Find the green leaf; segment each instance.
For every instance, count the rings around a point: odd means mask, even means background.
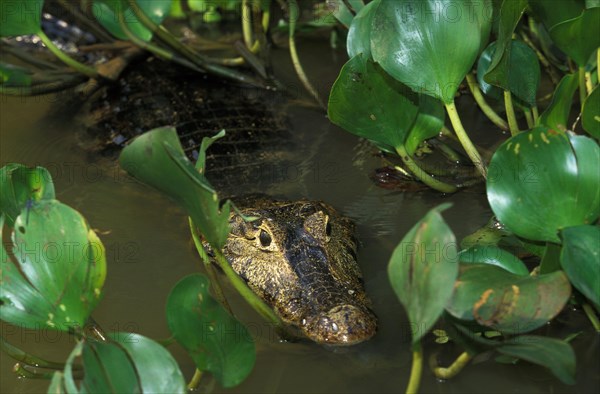
[[[583,10],[585,5],[583,0],[562,0],[558,1],[538,0],[528,0],[529,7],[531,8],[538,19],[543,22],[547,29],[549,30],[556,25],[570,19],[580,16]]]
[[[371,59],[371,44],[370,37],[373,24],[373,17],[377,8],[382,0],[374,0],[361,9],[351,22],[347,37],[347,51],[350,58],[362,53],[364,59]]]
[[[331,121],[354,134],[370,140],[386,151],[395,152],[396,148],[405,144],[409,154],[413,154],[421,142],[438,134],[443,124],[445,112],[440,101],[425,95],[418,95],[391,77],[363,54],[359,54],[348,61],[341,71],[331,91],[328,108],[328,114]]]
[[[416,2],[408,0],[382,1],[373,17],[373,26],[377,27],[371,31],[371,51],[374,60],[381,64],[382,68],[399,81],[407,85],[416,92],[427,94],[440,99],[446,103],[452,102],[459,85],[473,65],[479,54],[487,43],[491,27],[491,17],[485,13],[491,8],[491,1],[472,2],[449,0],[431,0]]]
[[[8,87],[27,87],[31,86],[32,80],[31,71],[25,68],[16,66],[11,64],[0,62],[0,85]]]
[[[493,211],[499,221],[505,225],[508,230],[519,236],[532,240],[560,243],[557,232],[566,227],[583,224],[589,224],[596,220],[600,212],[600,174],[597,169],[600,168],[600,149],[594,140],[583,136],[572,136],[542,127],[538,127],[533,130],[521,133],[504,142],[495,152],[490,163],[490,174],[486,183],[488,200]]]
[[[455,236],[441,216],[441,212],[448,208],[451,204],[443,204],[430,210],[406,235],[394,250],[388,266],[388,275],[393,289],[406,311],[413,329],[412,338],[413,343],[418,342],[438,320],[451,296],[454,289],[454,282],[458,273],[457,253]]]
[[[348,8],[343,0],[332,0],[330,7],[333,7],[333,14],[336,19],[345,26],[348,27],[350,26],[355,16],[352,13]]]
[[[438,135],[444,123],[446,113],[442,104],[439,100],[427,95],[421,94],[419,97],[419,111],[416,119],[409,132],[405,142],[406,151],[412,156],[423,141]]]
[[[560,23],[549,29],[550,35],[557,46],[577,63],[579,67],[583,67],[587,64],[590,57],[597,50],[600,45],[600,8],[585,9],[580,16]]]
[[[578,87],[578,76],[575,74],[567,74],[562,78],[553,94],[553,97],[551,103],[541,115],[538,120],[538,125],[545,125],[549,128],[564,131],[568,129],[567,124],[572,105],[573,94],[574,94]]]
[[[364,55],[359,54],[348,61],[343,67],[331,90],[328,107],[328,116],[333,123],[356,135],[386,146],[392,151],[403,144],[417,116],[419,101],[418,95],[392,78]]]
[[[76,326],[82,328],[86,320],[99,301],[106,273],[106,257],[103,245],[82,216],[75,210],[55,200],[41,200],[24,209],[16,219],[11,239],[13,244],[1,244],[0,291],[0,318],[10,323],[34,329],[47,328],[65,331]],[[3,240],[7,240],[9,235],[4,233],[7,229],[4,224],[4,214],[0,220],[0,234]]]
[[[586,99],[583,106],[582,117],[582,125],[585,130],[596,139],[600,139],[600,89],[597,85]]]
[[[511,273],[522,276],[529,275],[529,271],[522,261],[510,253],[502,249],[495,246],[473,246],[459,253],[459,262],[465,264],[479,263],[497,266]]]
[[[518,77],[519,69],[519,63],[511,59],[513,44],[512,35],[527,5],[527,0],[506,0],[501,3],[499,14],[498,38],[492,51],[489,65],[486,69],[485,75],[481,74],[480,78],[493,85],[502,87],[505,90],[510,90],[510,85],[511,73],[513,79]],[[539,64],[538,66],[538,80],[539,78]],[[537,60],[535,53],[534,56]]]
[[[540,68],[537,56],[533,50],[528,46],[520,41],[513,40],[509,41],[510,53],[505,53],[506,61],[501,61],[492,74],[488,72],[493,55],[495,53],[497,42],[491,43],[482,54],[478,61],[477,74],[478,82],[483,92],[489,96],[498,99],[502,97],[502,89],[510,91],[516,97],[526,103],[531,107],[536,105],[536,95],[540,81]]]
[[[554,375],[564,383],[571,385],[575,383],[576,360],[575,354],[571,346],[565,341],[552,338],[537,336],[528,336],[525,335],[510,339],[496,349],[503,355],[515,357],[543,366],[551,370]]]
[[[143,393],[183,393],[187,392],[184,377],[176,361],[170,353],[160,344],[150,339],[135,333],[116,332],[108,335],[117,343],[112,346],[118,345],[127,355],[134,368]],[[108,359],[100,361],[104,364],[113,362]]]
[[[14,163],[10,163],[0,169],[0,211],[5,217],[5,223],[12,227],[16,218],[26,206],[29,203],[46,199],[55,199],[55,194],[54,185],[50,174],[44,167],[38,167],[30,168],[20,164]]]
[[[82,353],[83,364],[85,373],[79,392],[86,393],[142,393],[135,367],[124,348],[113,342],[99,342],[90,340],[84,342]]]
[[[147,42],[151,40],[153,33],[144,26],[129,6],[125,0],[94,0],[92,9],[94,16],[101,25],[113,35],[117,38],[123,40],[128,40],[128,37],[122,29],[119,21],[121,17],[131,32],[142,40]],[[136,2],[146,16],[156,24],[160,24],[169,14],[171,7],[171,0],[136,0]]]
[[[561,265],[574,287],[578,290],[595,305],[596,309],[600,311],[600,229],[598,226],[586,225],[565,228],[562,232],[563,246],[561,253],[560,260]]]
[[[560,312],[568,300],[571,292],[569,281],[562,271],[544,275],[532,276],[515,275],[501,268],[489,265],[477,264],[461,265],[461,272],[456,282],[454,295],[446,309],[453,317],[464,320],[475,320],[478,324],[489,327],[504,333],[519,334],[533,330],[540,327],[553,318]]]
[[[189,353],[199,370],[211,372],[223,387],[233,387],[242,382],[252,370],[255,362],[255,348],[253,340],[246,327],[229,314],[209,293],[209,280],[201,274],[194,274],[186,277],[177,283],[169,295],[167,303],[167,319],[168,325],[175,338]]]
[[[207,179],[201,174],[187,158],[184,153],[174,128],[166,127],[150,131],[138,137],[129,145],[123,149],[120,158],[121,166],[133,176],[165,193],[176,200],[188,213],[212,247],[219,249],[224,245],[229,232],[229,222],[230,202],[228,201],[219,208],[219,198]],[[206,148],[210,144],[203,141],[202,147]],[[200,157],[204,157],[204,152],[201,148]]]
[[[3,1],[0,7],[0,37],[36,34],[41,30],[41,17],[44,0],[16,0],[12,1]]]

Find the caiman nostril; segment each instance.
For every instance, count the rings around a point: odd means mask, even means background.
[[[341,305],[333,308],[326,312],[322,313],[310,322],[310,319],[304,327],[306,334],[311,338],[311,334],[319,337],[321,341],[333,345],[352,345],[366,340],[372,337],[376,330],[376,316],[366,308],[360,306],[348,305]]]

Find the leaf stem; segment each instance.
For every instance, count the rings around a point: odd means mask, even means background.
[[[583,310],[597,332],[600,332],[600,322],[594,310],[589,303],[583,303],[582,306]]]
[[[586,71],[585,74],[585,81],[586,91],[587,95],[591,94],[592,90],[593,90],[593,86],[591,73]]]
[[[187,46],[178,41],[178,39],[162,26],[159,26],[150,19],[137,4],[136,0],[128,0],[128,4],[133,11],[140,22],[148,29],[152,32],[167,45],[172,49],[179,53],[199,67],[213,74],[240,82],[263,88],[265,87],[265,83],[235,70],[216,64],[211,64],[205,57],[194,51]]]
[[[422,353],[422,349],[420,341],[416,341],[418,342],[413,343],[412,349],[413,355],[412,361],[411,372],[408,385],[406,391],[407,394],[414,394],[418,393],[419,389],[422,372],[423,357]]]
[[[463,126],[457,111],[454,101],[448,103],[444,103],[455,132],[462,146],[473,163],[477,168],[483,177],[487,179],[487,169],[479,153],[469,138]]]
[[[467,83],[472,94],[476,102],[485,115],[487,116],[489,120],[502,130],[508,131],[509,127],[506,121],[495,112],[489,105],[485,99],[478,85],[473,73],[468,73],[466,76]]]
[[[65,364],[60,362],[50,361],[43,359],[28,353],[16,347],[5,340],[5,338],[0,336],[0,349],[13,359],[23,364],[35,367],[51,369],[56,370],[61,370],[65,368]],[[78,370],[82,369],[82,365],[73,365],[73,368]]]
[[[583,105],[587,96],[586,86],[585,79],[585,68],[583,67],[579,67],[578,78],[579,76],[579,86],[580,102],[581,110],[583,110]]]
[[[220,250],[213,250],[216,262],[223,271],[233,286],[240,294],[257,312],[271,323],[275,325],[278,331],[285,332],[283,324],[279,317],[275,314],[273,310],[268,306],[253,292],[233,269]]]
[[[314,98],[322,108],[326,108],[326,106],[320,97],[320,96],[308,79],[301,64],[297,51],[295,39],[295,33],[296,23],[299,16],[298,13],[298,4],[296,0],[288,0],[289,6],[289,50],[294,68],[300,80],[306,89]]]
[[[195,225],[194,224],[191,218],[188,218],[190,230],[196,248],[199,255],[203,262],[211,283],[214,294],[216,299],[232,314],[232,310],[226,298],[223,293],[219,278],[215,271],[212,263],[201,241]]]
[[[450,366],[446,368],[437,366],[435,361],[431,363],[431,367],[432,371],[437,378],[442,379],[449,379],[457,375],[468,363],[472,358],[467,352],[463,352]]]
[[[192,378],[188,384],[187,387],[188,390],[193,390],[197,389],[200,383],[201,379],[203,375],[201,370],[197,369],[196,369]]]
[[[533,117],[534,123],[534,125],[537,124],[539,118],[539,114],[537,105],[535,105],[531,108],[532,110]]]
[[[91,78],[98,79],[100,76],[97,71],[93,68],[83,64],[72,58],[58,48],[46,34],[40,29],[37,33],[38,36],[48,49],[57,57],[64,63],[81,73]]]
[[[518,123],[516,117],[512,100],[512,95],[510,91],[504,89],[504,99],[505,107],[507,115],[509,127],[512,136],[518,135],[519,131]]]
[[[525,116],[528,128],[528,129],[532,129],[534,126],[534,122],[532,114],[531,109],[527,108],[523,108],[523,112]]]
[[[428,186],[438,191],[445,193],[455,193],[458,189],[453,185],[451,185],[434,178],[429,174],[424,171],[412,158],[407,152],[405,147],[401,145],[395,149],[401,159],[413,175]]]
[[[16,363],[13,368],[13,372],[21,378],[32,379],[52,379],[54,372],[47,371],[39,372],[33,371],[27,368],[27,366],[23,366],[19,363]]]

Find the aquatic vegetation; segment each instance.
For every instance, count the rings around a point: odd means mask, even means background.
[[[515,363],[521,360],[541,365],[566,384],[575,383],[575,356],[569,340],[536,335],[536,330],[552,321],[569,303],[581,306],[596,330],[600,331],[600,250],[598,218],[600,214],[600,109],[598,81],[600,10],[596,2],[524,0],[470,1],[339,0],[320,4],[348,29],[346,47],[349,58],[331,89],[327,107],[329,119],[347,131],[372,142],[382,151],[399,157],[406,173],[440,193],[455,193],[465,186],[451,183],[419,159],[417,152],[440,133],[457,140],[484,183],[494,223],[459,242],[441,214],[451,208],[447,203],[431,209],[403,238],[391,255],[387,272],[391,286],[407,313],[412,329],[413,366],[407,392],[418,392],[424,355],[420,342],[439,324],[445,325],[446,337],[465,350],[447,369],[431,362],[432,373],[445,380],[457,375],[476,355],[492,350],[502,356],[499,361]],[[2,340],[2,349],[23,363],[17,371],[21,376],[40,376],[27,366],[38,365],[53,372],[49,391],[155,391],[184,392],[183,376],[170,354],[156,342],[131,332],[106,335],[90,316],[102,297],[106,268],[102,243],[80,214],[56,200],[52,182],[46,170],[11,164],[1,169],[0,229],[3,235],[1,276],[0,315],[3,321],[37,329],[70,331],[79,341],[65,364],[38,359]],[[195,362],[198,372],[188,387],[196,387],[202,371],[211,372],[224,388],[240,384],[252,370],[257,355],[249,331],[232,316],[204,244],[209,243],[215,262],[254,309],[283,332],[281,321],[229,266],[221,250],[229,232],[230,201],[222,202],[204,175],[205,150],[222,135],[204,139],[196,166],[185,157],[174,128],[159,128],[142,135],[122,151],[121,166],[134,177],[166,193],[187,211],[193,240],[210,280],[198,274],[183,278],[169,294],[166,313],[169,329]],[[270,23],[271,1],[243,0],[239,14],[243,33],[236,57],[216,58],[181,40],[162,24],[168,16],[186,16],[198,11],[206,22],[217,21],[223,11],[235,9],[231,1],[191,2],[185,8],[180,1],[92,0],[94,17],[90,29],[110,49],[144,51],[188,68],[264,88],[282,88],[261,61]],[[87,65],[65,54],[51,42],[41,28],[42,0],[12,2],[10,7],[0,7],[0,37],[35,34],[68,68],[28,56],[15,47],[2,48],[24,63],[0,63],[0,92],[7,94],[43,94],[97,80],[116,80],[123,68],[106,69],[106,64]],[[511,134],[489,157],[483,156],[462,121],[454,101],[467,90],[495,128]],[[286,5],[290,21],[278,27],[287,31],[292,64],[304,86],[318,103],[324,103],[302,69],[294,35],[303,28],[333,25],[333,17],[308,26],[299,23],[299,3],[291,0]],[[75,261],[43,259],[36,266],[18,253],[53,241],[77,245]],[[214,324],[234,326],[240,341],[211,341],[196,333]],[[33,6],[32,17],[23,19],[13,10]],[[553,92],[540,98],[544,82]],[[254,69],[252,74],[235,68],[242,64]],[[523,254],[534,257],[534,264],[522,261]],[[453,131],[444,127],[446,114]]]
[[[50,174],[43,168],[28,168],[19,164],[9,164],[1,169],[0,228],[4,240],[10,237],[12,244],[1,245],[2,259],[0,273],[0,317],[3,321],[37,330],[51,329],[68,332],[77,338],[77,344],[65,363],[44,360],[24,352],[1,338],[2,349],[22,363],[16,371],[22,376],[52,378],[48,392],[165,392],[182,393],[186,391],[185,381],[177,363],[162,344],[140,335],[126,332],[105,333],[90,315],[103,296],[102,288],[106,275],[106,256],[103,244],[79,213],[55,199],[54,187]],[[232,387],[243,381],[253,369],[255,358],[254,341],[245,326],[231,315],[210,263],[206,258],[207,270],[212,276],[217,300],[209,293],[210,281],[201,274],[190,275],[176,284],[168,298],[166,313],[168,325],[174,339],[188,351],[198,369],[189,387],[195,388],[203,371],[211,372],[223,387]],[[220,251],[229,231],[228,218],[229,204],[222,205],[208,182],[184,155],[174,130],[160,129],[142,136],[127,148],[122,157],[123,166],[140,177],[148,176],[155,180],[154,186],[178,186],[168,190],[173,197],[178,190],[182,205],[188,202],[191,215],[190,224],[195,240],[202,236],[210,242],[221,266],[244,296],[261,312],[279,325],[279,320],[231,269]],[[218,137],[204,139],[197,168],[203,170],[205,150]],[[235,337],[222,340],[218,338],[224,329],[235,329]],[[55,373],[34,371],[32,367],[41,367]],[[169,174],[157,170],[156,164],[170,170]],[[198,241],[199,252],[206,257],[202,244]],[[157,159],[148,158],[148,152]]]

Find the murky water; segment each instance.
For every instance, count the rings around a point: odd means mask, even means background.
[[[215,392],[264,393],[321,393],[404,392],[410,371],[410,332],[406,317],[388,282],[387,263],[393,248],[410,228],[432,207],[449,200],[455,205],[443,215],[459,239],[485,223],[491,215],[483,191],[478,189],[446,197],[431,193],[410,194],[388,191],[374,187],[367,174],[379,164],[378,159],[364,152],[356,138],[330,124],[321,111],[292,106],[289,110],[291,128],[311,142],[308,152],[298,152],[295,165],[272,174],[272,194],[292,198],[302,197],[325,200],[357,221],[361,247],[358,257],[379,323],[379,331],[371,341],[351,348],[329,349],[309,343],[281,343],[270,328],[230,290],[233,308],[255,336],[258,352],[256,367],[248,379],[235,389],[224,390],[207,378],[201,388]],[[104,298],[93,316],[106,331],[134,331],[152,338],[169,337],[165,319],[165,302],[170,289],[183,276],[201,270],[201,264],[191,243],[185,213],[161,194],[128,178],[113,162],[88,155],[78,144],[79,126],[68,118],[50,119],[48,115],[54,100],[47,97],[25,100],[0,97],[1,165],[12,162],[46,166],[54,177],[58,198],[81,212],[98,232],[107,249],[109,266]],[[484,392],[488,393],[599,392],[600,351],[598,337],[581,312],[573,312],[553,323],[553,334],[583,331],[572,343],[578,354],[578,384],[573,387],[563,385],[544,369],[528,364],[502,365],[485,355],[477,358],[454,380],[438,382],[425,365],[421,387],[423,393]],[[72,338],[52,332],[33,332],[2,324],[2,334],[8,341],[47,359],[64,360],[73,346]],[[46,392],[48,381],[19,380],[11,372],[13,361],[2,352],[0,393]],[[333,66],[317,68],[324,74],[314,76],[322,91],[327,91],[345,54],[326,51],[311,56]],[[467,102],[462,112],[468,128],[492,133],[492,129]],[[451,345],[435,345],[429,338],[426,342],[426,357],[441,350],[447,362],[460,351]],[[187,377],[191,376],[194,364],[176,344],[172,349]]]

